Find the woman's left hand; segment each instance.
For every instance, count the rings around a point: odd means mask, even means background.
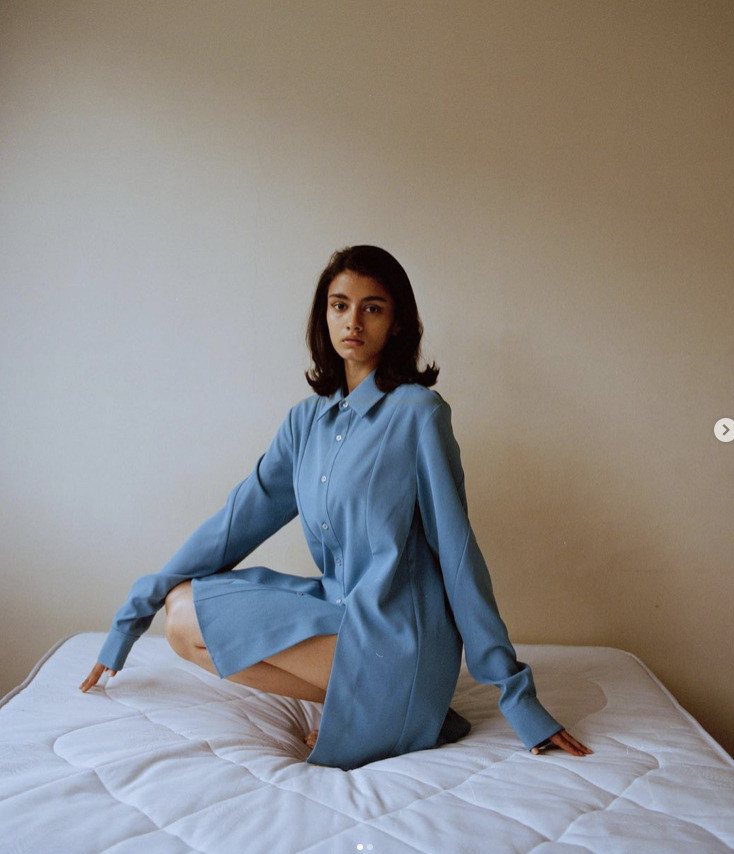
[[[565,730],[561,731],[551,736],[548,741],[531,749],[530,752],[537,756],[543,749],[552,745],[561,749],[575,756],[585,756],[593,753],[593,751],[578,741]]]

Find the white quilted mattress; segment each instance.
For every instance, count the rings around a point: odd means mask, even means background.
[[[65,854],[177,854],[310,853],[494,852],[692,854],[734,851],[734,763],[635,657],[616,649],[518,645],[518,656],[533,666],[540,695],[551,712],[597,752],[581,760],[555,751],[536,757],[525,751],[497,710],[497,689],[476,684],[463,672],[453,705],[474,723],[471,735],[457,744],[381,761],[350,772],[307,765],[301,735],[319,724],[319,705],[267,695],[222,681],[177,658],[161,637],[146,636],[136,645],[125,669],[105,686],[83,695],[76,689],[94,661],[104,635],[88,633],[64,640],[0,706],[0,852],[7,854],[57,852]]]

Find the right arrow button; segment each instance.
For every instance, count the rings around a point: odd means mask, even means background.
[[[734,441],[734,419],[728,418],[722,418],[717,421],[714,427],[714,434],[718,440],[725,443]]]

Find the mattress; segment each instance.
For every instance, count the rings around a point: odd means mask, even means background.
[[[452,706],[474,724],[470,736],[455,744],[381,761],[349,772],[306,764],[302,735],[319,724],[320,705],[268,695],[218,679],[175,656],[162,637],[145,636],[135,647],[122,673],[85,695],[76,689],[94,661],[104,635],[86,632],[63,641],[42,660],[24,684],[5,698],[0,707],[0,852],[24,852],[185,854],[360,852],[390,853],[529,852],[536,854],[716,852],[734,851],[734,763],[634,655],[608,648],[518,645],[518,656],[533,666],[539,693],[550,712],[596,752],[582,759],[553,750],[535,757],[525,751],[497,710],[497,689],[474,683],[463,669]]]

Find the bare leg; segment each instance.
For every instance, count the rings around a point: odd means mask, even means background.
[[[330,675],[337,635],[322,635],[309,638],[246,669],[229,676],[229,680],[266,692],[318,702],[324,701]],[[185,582],[172,589],[166,599],[166,635],[171,646],[180,656],[193,662],[212,673],[216,672],[202,637],[194,609],[191,582]]]

